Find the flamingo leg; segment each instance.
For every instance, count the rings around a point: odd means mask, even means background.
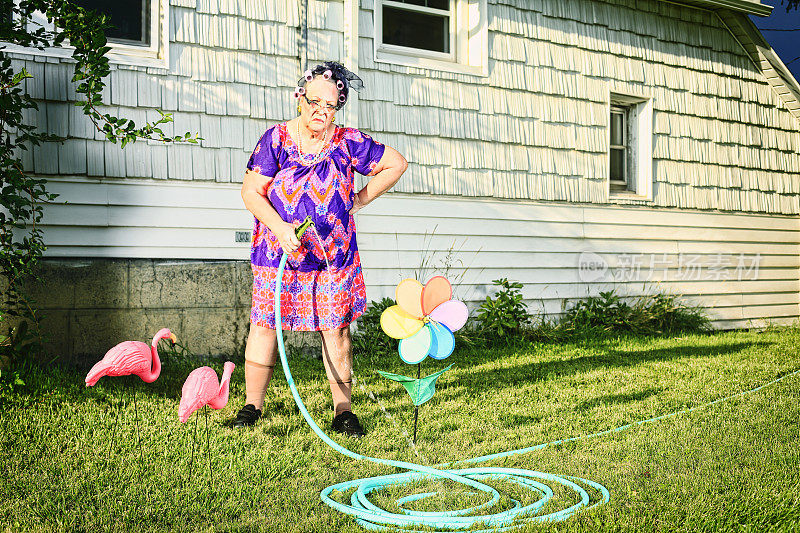
[[[106,456],[108,460],[112,460],[112,452],[114,447],[117,427],[118,423],[118,412],[117,415],[112,415],[113,422],[112,423],[112,433],[111,438],[109,442],[108,452],[107,452]]]
[[[174,427],[172,424],[168,424],[168,430],[167,435],[165,440],[164,453],[164,458],[166,461],[168,453],[170,449],[170,443],[172,439],[174,431]]]
[[[137,446],[140,451],[140,463],[138,471],[139,475],[139,483],[142,487],[142,471],[144,467],[144,462],[143,451],[141,443],[140,431],[139,426],[139,419],[137,406],[136,399],[136,392],[137,384],[134,380],[133,389],[133,402],[135,414],[135,428],[137,440]]]
[[[204,406],[205,416],[206,429],[207,439],[207,452],[209,467],[209,472],[210,476],[209,481],[209,489],[212,490],[213,480],[213,473],[211,461],[210,448],[210,441],[208,421],[208,405]]]
[[[198,419],[199,418],[195,417],[195,426],[193,434],[192,443],[192,450],[191,457],[189,465],[189,470],[186,481],[184,484],[185,487],[191,479],[193,462],[194,456],[194,452],[196,440],[196,436],[198,423]]]

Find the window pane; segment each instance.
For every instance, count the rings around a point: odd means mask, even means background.
[[[128,40],[150,45],[149,29],[149,0],[130,0],[123,2],[108,2],[108,0],[75,0],[74,3],[82,7],[100,12],[109,16],[113,27],[108,29],[106,36],[110,39]]]
[[[440,52],[449,53],[449,17],[416,12],[384,6],[383,11],[383,43]]]
[[[445,10],[450,10],[449,4],[450,0],[394,0],[409,4]]]
[[[625,151],[622,149],[611,149],[610,156],[610,180],[625,180],[624,170],[625,162]]]
[[[449,10],[450,8],[449,4],[451,0],[427,0],[427,7],[435,8],[445,10]]]
[[[624,137],[623,133],[624,129],[624,117],[622,113],[611,112],[611,145],[624,145]]]

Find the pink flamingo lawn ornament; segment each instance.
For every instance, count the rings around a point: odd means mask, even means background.
[[[140,377],[145,383],[152,383],[160,376],[161,364],[157,351],[157,345],[160,339],[169,338],[173,344],[178,341],[175,336],[168,328],[163,328],[156,333],[150,346],[141,341],[124,341],[111,348],[99,362],[94,365],[85,378],[86,386],[94,386],[102,376],[121,376],[134,374]]]
[[[207,366],[201,367],[192,371],[183,384],[178,413],[180,422],[185,423],[194,412],[206,406],[216,409],[222,409],[227,405],[229,397],[229,385],[231,376],[236,364],[228,361],[224,363],[222,379],[218,383],[216,371]],[[210,484],[213,477],[213,473],[211,468],[210,441],[208,431],[208,412],[206,408],[205,412],[207,440],[207,453],[209,460]],[[194,451],[196,439],[193,437],[192,455],[189,468],[189,479],[191,476],[191,468],[193,463]],[[194,432],[196,438],[197,418]]]
[[[145,383],[152,383],[159,377],[161,370],[161,362],[157,352],[157,344],[163,338],[169,339],[174,345],[177,341],[175,335],[167,328],[163,328],[156,333],[150,346],[143,342],[137,341],[125,341],[118,344],[109,350],[102,359],[93,366],[85,378],[86,387],[95,385],[102,376],[122,376],[134,374],[140,377]],[[138,411],[136,407],[135,385],[133,391],[133,402],[136,415],[136,424],[137,440],[141,453],[141,445],[139,436]],[[116,428],[116,416],[114,426],[109,446],[113,444]]]

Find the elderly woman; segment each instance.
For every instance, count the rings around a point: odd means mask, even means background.
[[[365,311],[366,293],[355,236],[354,214],[393,186],[407,168],[407,162],[397,151],[376,141],[356,129],[334,125],[335,112],[345,106],[350,89],[360,89],[363,85],[358,77],[336,62],[327,62],[306,71],[293,95],[298,99],[298,117],[268,128],[257,144],[248,163],[241,191],[245,206],[255,217],[251,257],[253,276],[251,324],[245,352],[246,400],[234,423],[235,428],[253,425],[261,415],[266,388],[272,376],[277,356],[274,303],[277,270],[283,252],[290,254],[282,280],[281,309],[283,329],[321,332],[324,365],[333,397],[334,413],[332,430],[358,438],[366,433],[351,409],[351,380],[352,354],[349,324]],[[311,216],[318,236],[308,231],[299,241],[294,230],[307,216]],[[354,172],[373,176],[363,189],[355,191]]]

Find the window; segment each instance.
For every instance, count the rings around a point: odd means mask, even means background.
[[[107,30],[106,36],[110,42],[118,42],[141,46],[150,46],[152,30],[150,24],[151,15],[150,4],[155,3],[148,0],[140,0],[114,3],[100,0],[72,0],[76,5],[108,15],[113,27]]]
[[[452,0],[406,0],[392,1],[386,0],[382,6],[382,27],[383,43],[390,45],[413,49],[420,49],[444,54],[444,58],[450,58],[454,33],[451,26],[454,19],[454,7],[456,2]]]
[[[609,172],[609,197],[631,197],[652,200],[652,98],[612,93],[610,95],[608,168]]]
[[[629,120],[629,109],[625,107],[611,105],[610,128],[610,190],[614,191],[627,190],[630,174],[631,160],[628,156],[630,151],[626,143],[630,140],[630,134],[628,130]]]
[[[375,0],[374,20],[375,24],[375,61],[486,76],[488,72],[488,43],[487,0]]]
[[[168,58],[167,9],[169,0],[73,0],[75,4],[88,9],[96,10],[109,16],[112,27],[107,30],[108,45],[112,49],[106,54],[111,62],[152,67],[168,68]],[[73,53],[66,40],[61,47],[53,47],[41,50],[13,45],[5,45],[7,51],[33,55],[68,58]],[[44,26],[47,30],[53,28],[44,15],[37,11],[32,16],[28,24],[35,27]]]

